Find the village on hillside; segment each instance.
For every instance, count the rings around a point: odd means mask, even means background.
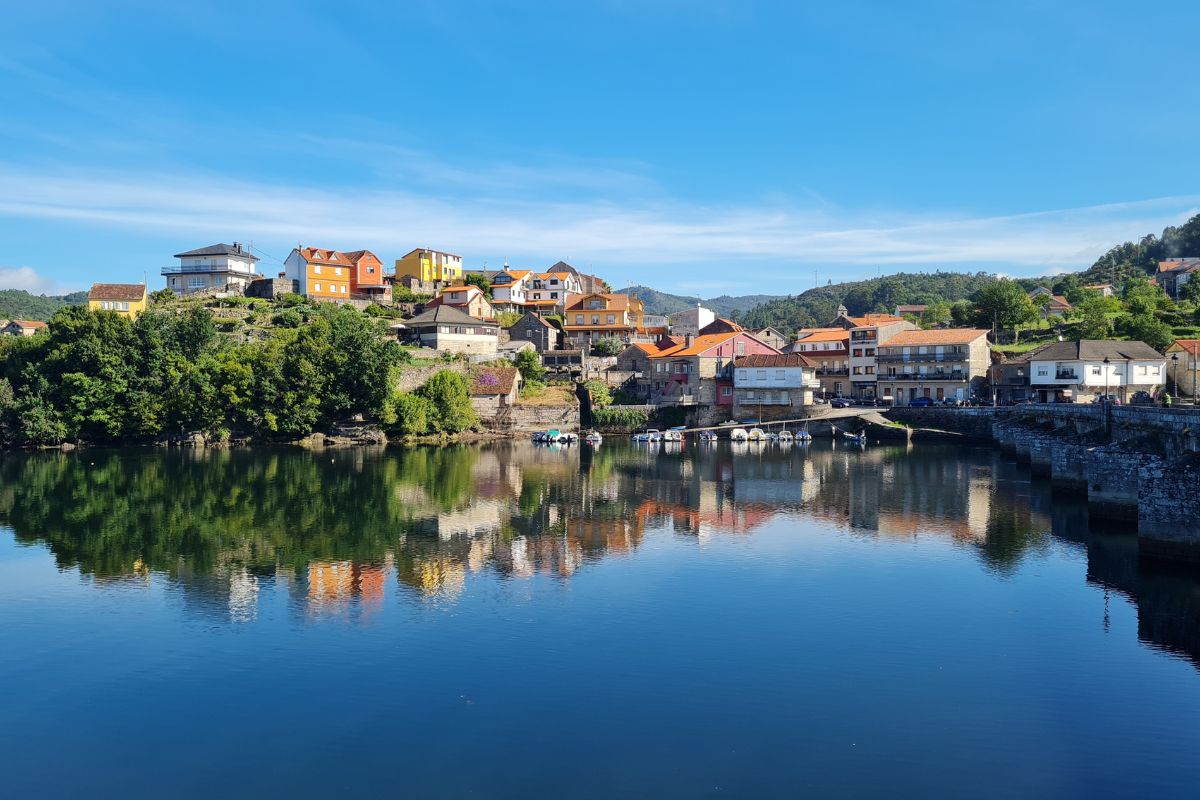
[[[416,363],[462,362],[472,376],[472,399],[483,422],[500,421],[524,401],[534,405],[574,402],[574,389],[545,397],[545,385],[584,383],[601,407],[679,408],[691,425],[716,425],[728,420],[778,420],[803,418],[848,405],[929,406],[1005,405],[1025,402],[1147,404],[1195,399],[1200,341],[1182,337],[1166,344],[1104,338],[1067,339],[1056,325],[1078,315],[1067,297],[1040,286],[1018,299],[1054,339],[1018,353],[996,347],[1001,325],[960,324],[944,317],[931,319],[929,305],[898,305],[891,309],[852,313],[843,306],[823,325],[795,330],[749,329],[700,305],[668,315],[650,315],[637,296],[612,292],[607,281],[560,261],[545,269],[466,270],[460,255],[419,247],[388,265],[371,251],[297,246],[274,275],[263,274],[258,256],[236,241],[180,251],[162,271],[163,287],[97,282],[88,293],[87,308],[134,319],[150,306],[211,309],[219,332],[249,343],[273,326],[302,326],[306,311],[324,303],[351,306],[379,320],[379,333],[410,348]],[[1164,298],[1179,298],[1200,268],[1200,257],[1164,260],[1149,285]],[[1119,306],[1120,287],[1107,283],[1079,287],[1076,299]],[[13,336],[36,336],[46,331],[46,322],[5,319],[0,331]]]

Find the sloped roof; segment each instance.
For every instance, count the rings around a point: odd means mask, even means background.
[[[91,288],[88,295],[89,300],[125,301],[130,302],[141,301],[145,296],[145,284],[123,284],[95,283]]]
[[[650,356],[673,348],[677,348],[685,344],[686,338],[682,336],[671,336],[662,338],[650,343],[638,342],[631,346],[641,349]]]
[[[444,251],[438,251],[430,248],[420,247],[415,248],[405,255],[406,257],[415,253],[426,253],[446,255],[455,258],[461,258],[461,256]]]
[[[706,325],[698,332],[703,335],[708,334],[744,332],[744,328],[731,320],[724,318],[716,318],[714,321]]]
[[[1184,271],[1189,272],[1200,267],[1200,258],[1190,257],[1187,257],[1176,260],[1169,260],[1158,262],[1158,273]]]
[[[443,304],[439,304],[435,307],[402,322],[405,327],[418,327],[423,325],[440,324],[466,325],[498,327],[497,323],[489,320],[480,320],[470,316],[455,307]]]
[[[518,371],[515,367],[481,367],[474,372],[471,394],[489,396],[506,395],[512,392]]]
[[[706,351],[737,337],[741,331],[702,335],[694,338],[690,346],[685,342],[650,354],[650,358],[671,358],[702,355]]]
[[[818,364],[801,353],[789,353],[785,354],[753,354],[735,359],[734,364],[735,368],[771,368],[800,367],[815,368]]]
[[[1117,360],[1140,359],[1162,359],[1162,355],[1147,344],[1137,341],[1095,340],[1083,340],[1075,342],[1054,342],[1035,352],[1034,360],[1053,360],[1062,361],[1081,360],[1090,361],[1108,358]]]
[[[1065,297],[1060,295],[1051,295],[1050,307],[1071,308],[1071,304],[1067,301]]]
[[[17,325],[23,328],[34,329],[42,329],[48,327],[47,323],[39,321],[23,320],[14,319],[10,321],[3,321],[3,325],[1,327],[5,327],[9,325]]]
[[[518,324],[529,319],[547,328],[558,330],[557,327],[553,324],[539,315],[528,312],[518,320]]]
[[[805,342],[838,341],[848,342],[849,338],[849,330],[839,327],[825,328],[803,329],[799,333],[796,341]]]
[[[590,294],[577,295],[571,304],[567,307],[566,311],[588,311],[597,309],[588,309],[583,307],[584,301],[597,297],[604,297],[608,304],[605,310],[612,311],[624,311],[631,305],[631,299],[629,295],[625,294],[594,293]],[[632,298],[632,302],[639,302],[636,298]]]
[[[858,327],[869,327],[897,322],[901,322],[906,321],[901,317],[886,313],[868,313],[861,316],[846,316],[847,319]]]
[[[241,248],[240,244],[231,245],[222,243],[212,245],[176,254],[172,257],[177,258],[196,256],[216,256],[225,255],[248,259],[254,261],[260,260],[258,257]]]
[[[571,265],[565,262],[560,260],[550,267],[547,272],[552,273],[564,272],[579,275],[578,270]]]
[[[987,334],[987,329],[951,329],[921,330],[902,331],[893,336],[880,346],[886,347],[936,345],[947,345],[968,344]]]
[[[928,309],[928,305],[922,304],[901,304],[896,306],[896,309],[899,314],[910,313],[922,313]]]
[[[1172,346],[1178,346],[1189,354],[1195,356],[1200,355],[1200,340],[1196,339],[1179,339],[1174,342]]]
[[[345,252],[343,254],[347,259],[356,265],[365,257],[369,256],[382,263],[380,259],[371,250],[357,250]]]
[[[298,250],[302,258],[311,263],[327,265],[348,267],[353,265],[348,257],[344,253],[334,250],[310,247],[300,247]]]

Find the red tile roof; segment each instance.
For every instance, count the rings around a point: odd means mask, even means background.
[[[119,284],[97,283],[91,287],[88,296],[88,300],[100,300],[133,302],[142,300],[145,296],[145,286],[141,284]]]
[[[989,332],[984,329],[950,329],[901,331],[882,344],[882,347],[969,344]]]
[[[702,355],[706,351],[735,338],[741,331],[703,335],[694,338],[690,346],[685,342],[650,355],[651,358],[671,358]]]
[[[513,367],[483,367],[476,370],[473,380],[471,394],[488,396],[501,395],[507,395],[511,393],[518,373],[517,369]]]
[[[299,248],[300,256],[310,263],[338,266],[353,266],[352,262],[345,254],[338,251],[319,248],[307,247]]]
[[[1178,346],[1190,355],[1196,356],[1200,355],[1200,340],[1196,339],[1178,339],[1173,344],[1173,346]]]
[[[776,368],[795,367],[816,368],[818,364],[801,353],[790,353],[786,354],[753,354],[735,359],[734,367],[754,367],[767,368],[772,367]]]

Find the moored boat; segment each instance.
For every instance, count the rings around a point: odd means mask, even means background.
[[[748,434],[746,430],[742,428],[733,428],[730,432],[730,440],[737,442],[746,442],[748,439]]]

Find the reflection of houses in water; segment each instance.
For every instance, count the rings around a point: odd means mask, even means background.
[[[298,592],[305,598],[305,607],[311,613],[344,613],[355,607],[359,613],[370,613],[382,606],[387,578],[394,568],[394,556],[389,552],[380,563],[345,560],[318,560],[309,562],[297,587]]]

